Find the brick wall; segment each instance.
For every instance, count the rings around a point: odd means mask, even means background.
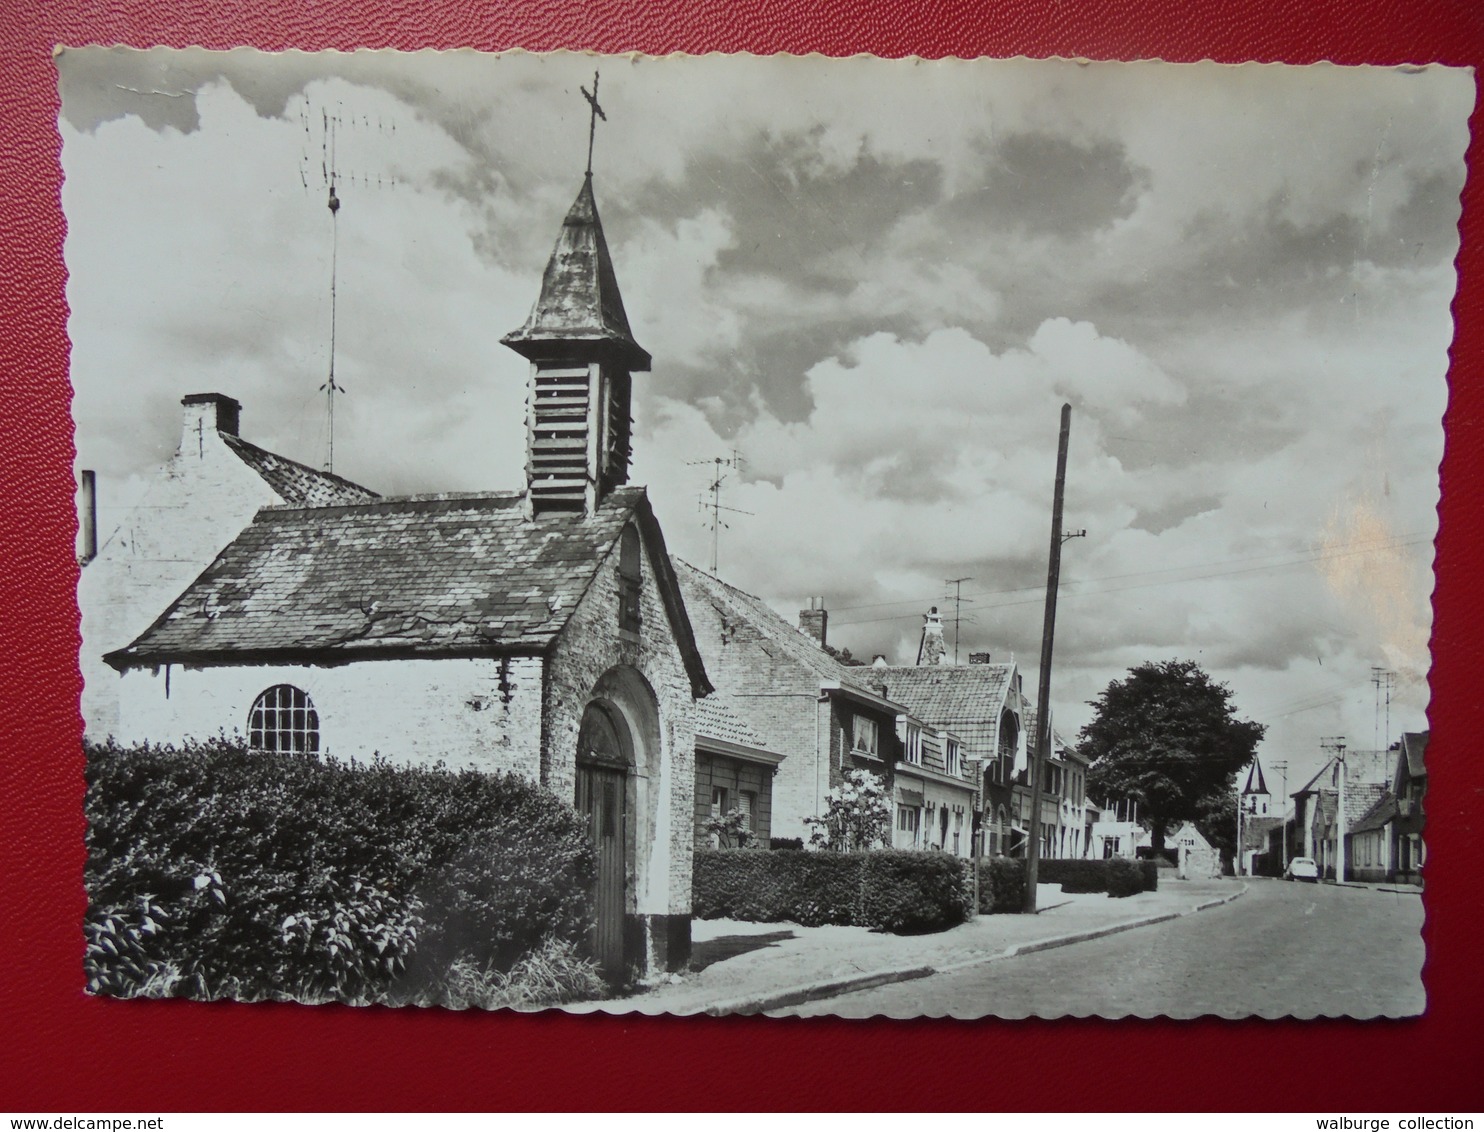
[[[689,915],[695,778],[692,687],[656,585],[654,565],[645,547],[641,572],[639,634],[619,632],[618,545],[601,565],[552,652],[544,709],[546,745],[542,755],[543,780],[560,798],[574,798],[577,736],[584,710],[597,692],[623,715],[640,741],[639,762],[630,774],[629,815],[630,860],[635,863],[628,888],[633,914],[644,916]]]

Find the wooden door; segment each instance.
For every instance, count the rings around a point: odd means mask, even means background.
[[[589,943],[590,953],[609,978],[618,978],[624,974],[623,934],[625,907],[625,774],[622,770],[596,766],[578,766],[576,808],[587,820],[589,833],[595,848],[597,866],[593,897],[594,924]]]

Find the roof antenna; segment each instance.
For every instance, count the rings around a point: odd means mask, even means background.
[[[718,574],[719,545],[719,531],[723,528],[731,529],[721,518],[722,511],[751,516],[752,512],[720,504],[721,488],[729,473],[722,469],[734,469],[740,471],[745,461],[734,448],[730,458],[716,457],[710,460],[690,461],[690,466],[714,465],[715,475],[707,490],[711,497],[709,504],[703,495],[698,499],[699,509],[710,514],[706,522],[711,532],[710,574],[714,577]]]
[[[337,316],[338,253],[338,215],[341,204],[337,187],[346,183],[356,184],[368,189],[372,187],[371,173],[341,170],[338,158],[338,135],[342,126],[373,128],[368,116],[345,116],[338,103],[334,115],[325,106],[320,110],[319,169],[321,182],[327,190],[327,204],[332,220],[332,255],[330,289],[330,324],[328,377],[318,390],[326,396],[327,420],[327,444],[324,471],[334,473],[334,420],[336,395],[346,391],[335,375]],[[300,166],[301,182],[308,191],[310,178],[306,170],[313,165],[310,155],[313,133],[311,111],[307,104],[300,114],[304,129],[304,146]],[[374,187],[396,190],[396,177],[384,178],[377,173]],[[373,129],[382,134],[395,133],[395,122],[388,123],[378,118]]]

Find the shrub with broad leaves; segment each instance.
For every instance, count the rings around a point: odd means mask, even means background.
[[[588,931],[594,858],[584,823],[574,810],[540,787],[516,776],[392,766],[383,760],[357,765],[295,755],[251,752],[225,738],[184,748],[92,746],[87,749],[88,893],[86,976],[93,994],[442,1002],[454,962],[505,973],[549,940],[579,945]]]

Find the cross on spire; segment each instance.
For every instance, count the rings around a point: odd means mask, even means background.
[[[585,173],[589,178],[592,174],[592,160],[596,121],[600,118],[606,122],[606,116],[597,99],[599,79],[599,73],[595,70],[593,88],[591,94],[584,86],[579,88],[582,94],[591,107],[590,120],[589,146]]]

